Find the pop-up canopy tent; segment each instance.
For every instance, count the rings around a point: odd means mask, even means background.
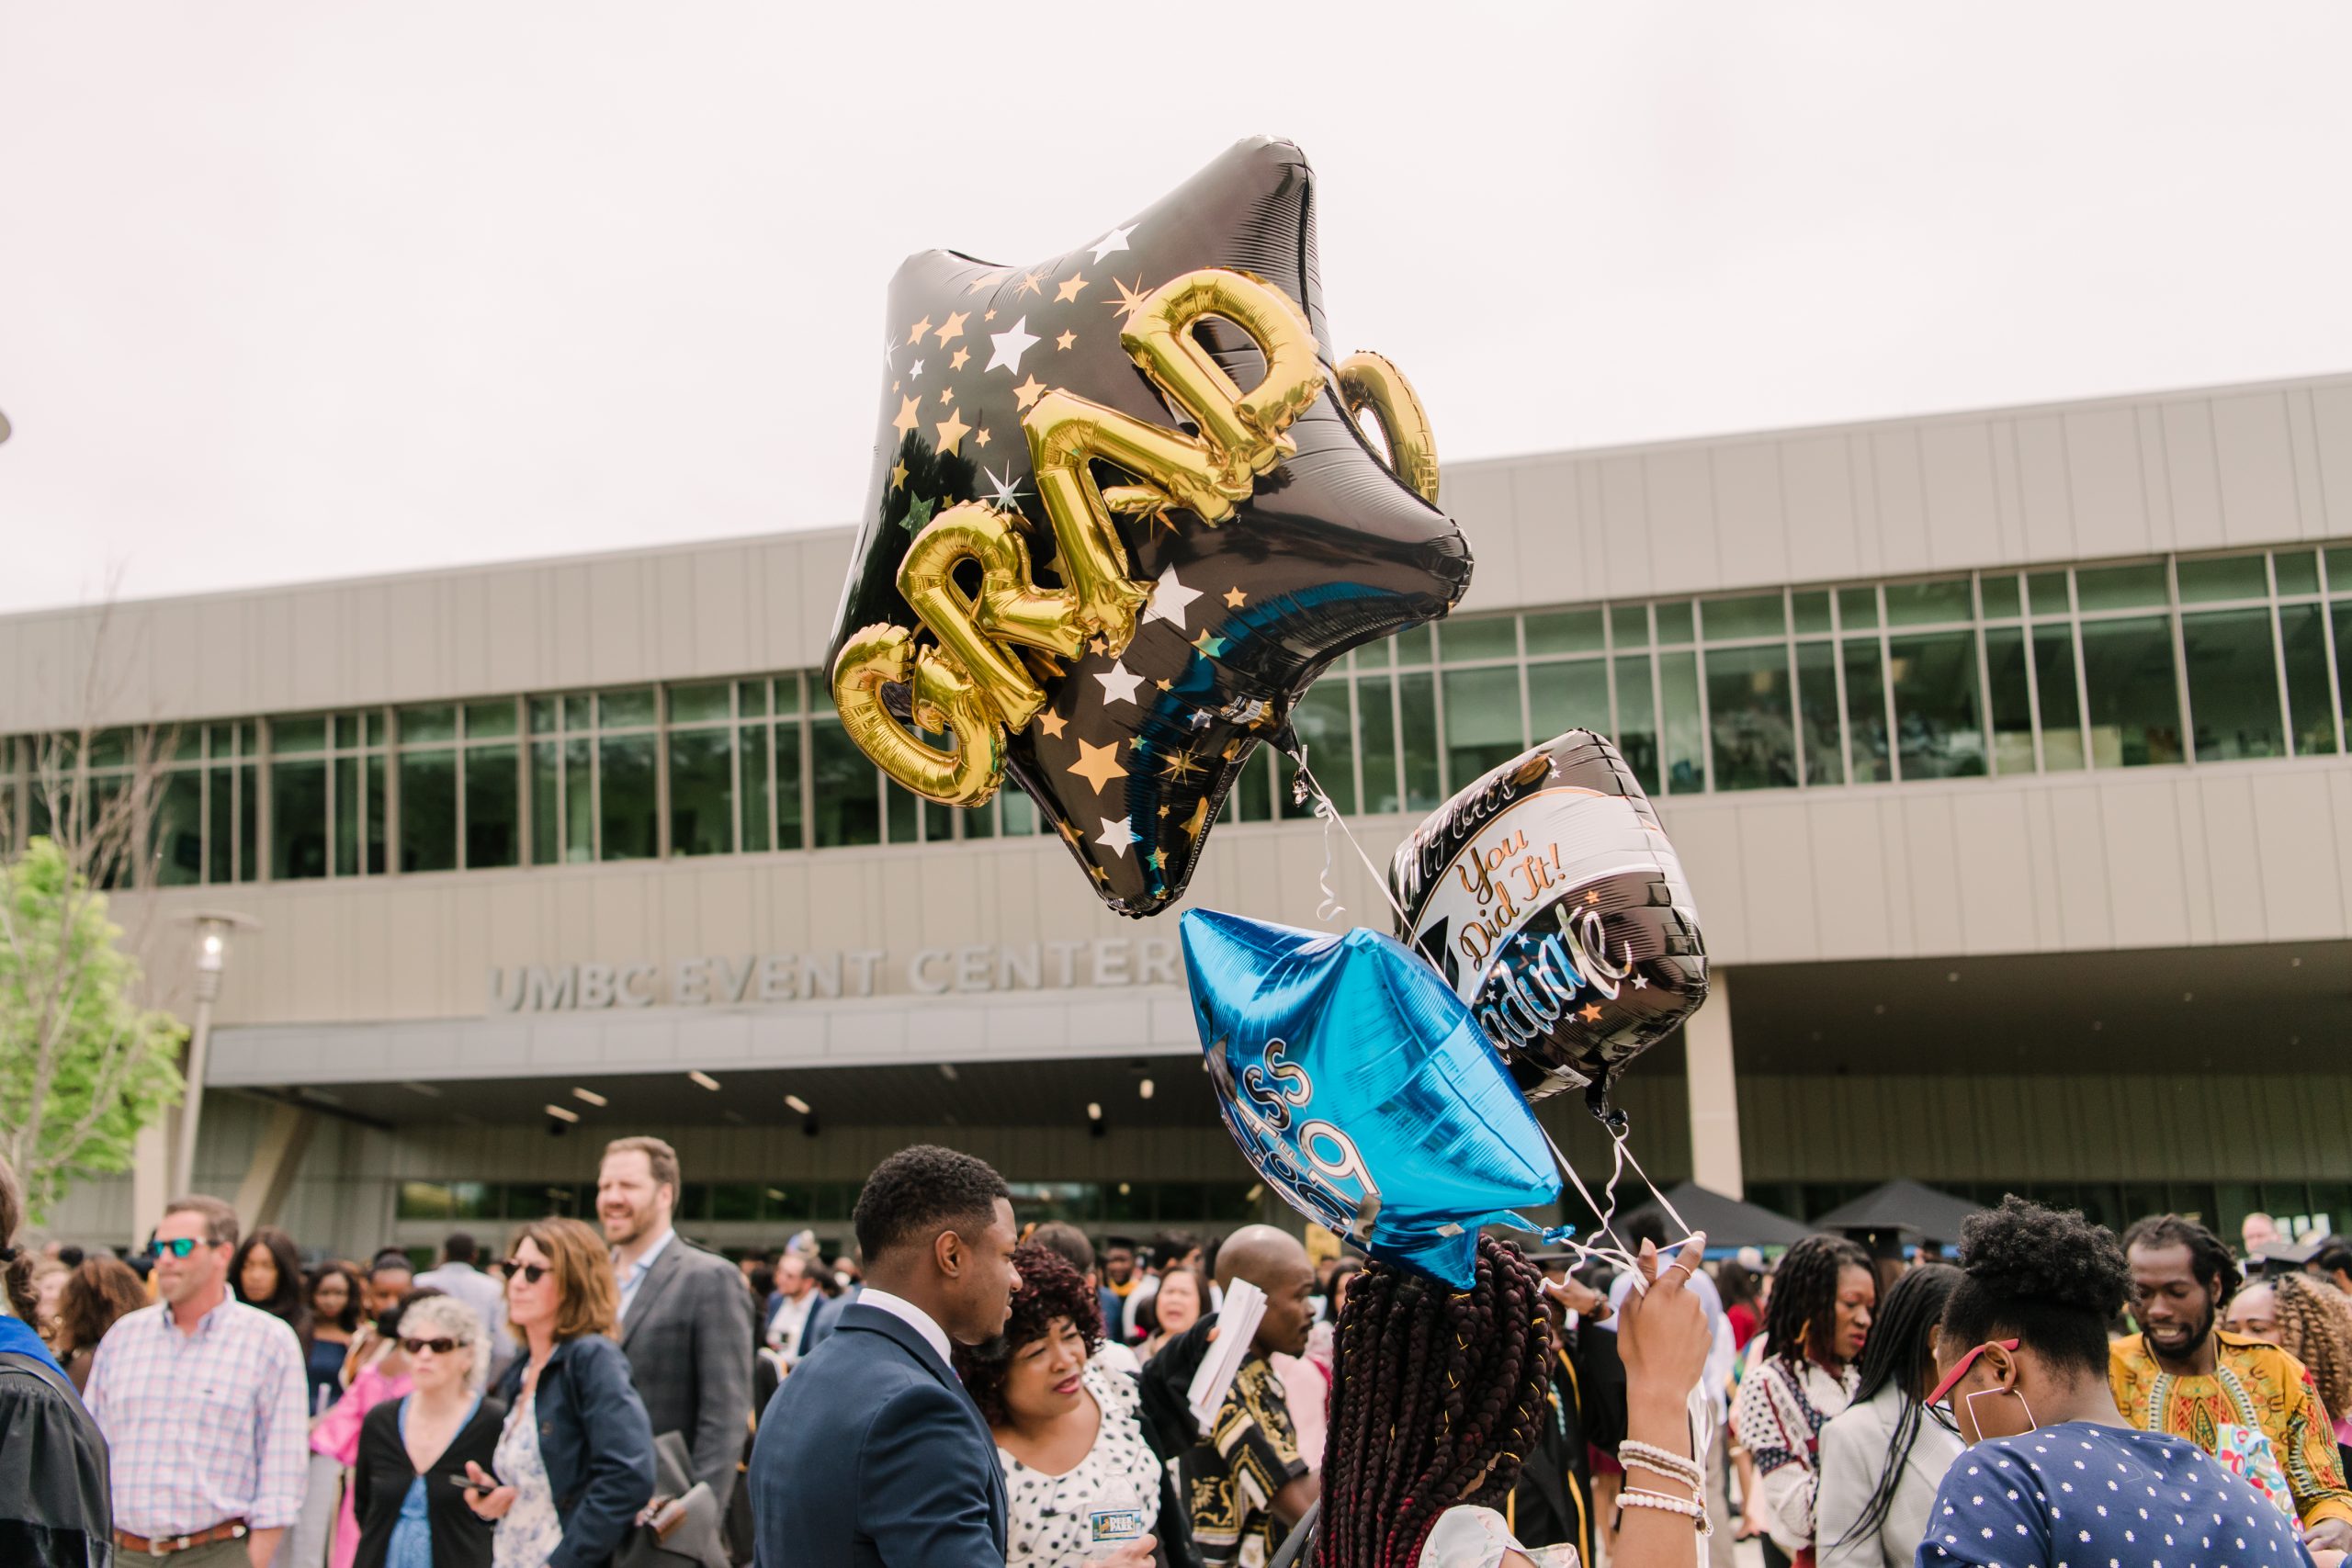
[[[1705,1232],[1707,1258],[1727,1258],[1744,1247],[1784,1248],[1809,1234],[1809,1227],[1769,1209],[1729,1197],[1687,1180],[1668,1189],[1665,1196],[1690,1230]],[[1675,1231],[1670,1219],[1667,1224],[1670,1235]],[[1653,1202],[1634,1208],[1657,1208]]]
[[[1908,1179],[1898,1179],[1885,1183],[1817,1218],[1814,1228],[1843,1234],[1865,1244],[1874,1254],[1895,1255],[1905,1240],[1957,1243],[1962,1221],[1983,1206]]]

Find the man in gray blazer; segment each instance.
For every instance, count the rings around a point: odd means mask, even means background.
[[[749,1427],[754,1325],[758,1308],[735,1265],[677,1236],[672,1223],[681,1189],[679,1159],[672,1146],[657,1137],[617,1138],[607,1145],[599,1171],[598,1211],[620,1288],[621,1343],[655,1436],[676,1430],[689,1446],[693,1479],[707,1483],[722,1514],[733,1489]]]

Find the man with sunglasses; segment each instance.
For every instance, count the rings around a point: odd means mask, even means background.
[[[198,1195],[173,1201],[151,1241],[157,1303],[128,1314],[100,1340],[85,1400],[110,1447],[115,1541],[119,1562],[144,1556],[184,1568],[268,1568],[286,1530],[300,1515],[307,1469],[307,1387],[300,1343],[285,1321],[231,1297],[226,1275],[239,1238],[235,1213],[220,1199]]]

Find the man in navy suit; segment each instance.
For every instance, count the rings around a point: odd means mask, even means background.
[[[865,1290],[833,1316],[831,1330],[784,1380],[760,1421],[749,1470],[758,1568],[976,1568],[1005,1562],[1008,1500],[991,1435],[950,1365],[951,1342],[979,1346],[1001,1334],[1020,1281],[1012,1260],[1016,1239],[1008,1187],[986,1162],[934,1145],[915,1145],[889,1157],[870,1175],[854,1210],[854,1229],[865,1260]]]

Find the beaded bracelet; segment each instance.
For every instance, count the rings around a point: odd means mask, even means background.
[[[1634,1506],[1676,1514],[1694,1520],[1699,1535],[1703,1538],[1711,1537],[1713,1532],[1703,1504],[1695,1498],[1679,1498],[1644,1489],[1626,1487],[1620,1490],[1618,1500],[1621,1506]]]
[[[1648,1443],[1628,1439],[1620,1443],[1616,1453],[1620,1462],[1626,1470],[1640,1469],[1690,1487],[1694,1494],[1703,1491],[1703,1473],[1695,1461]]]

